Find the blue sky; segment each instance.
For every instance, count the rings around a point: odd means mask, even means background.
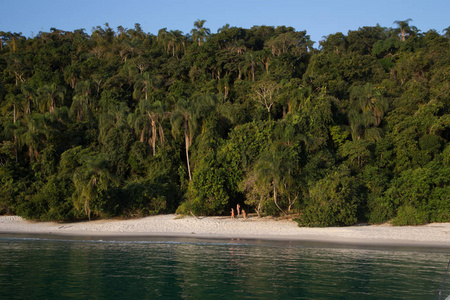
[[[410,24],[425,32],[433,28],[440,33],[450,25],[450,0],[368,0],[280,0],[276,1],[260,0],[226,0],[218,1],[194,0],[190,1],[172,0],[120,0],[56,0],[0,0],[0,31],[22,32],[23,35],[31,37],[41,31],[48,32],[51,27],[68,31],[83,28],[90,34],[94,26],[103,26],[107,21],[114,30],[120,25],[126,28],[133,28],[135,23],[140,23],[143,30],[156,35],[159,29],[178,30],[189,33],[197,19],[206,19],[205,26],[215,33],[217,29],[228,23],[232,26],[247,28],[257,25],[277,26],[282,25],[291,26],[298,30],[307,30],[312,40],[318,42],[326,35],[338,32],[347,34],[348,30],[356,30],[360,27],[380,25],[384,27],[395,27],[392,22],[399,20],[414,19]]]

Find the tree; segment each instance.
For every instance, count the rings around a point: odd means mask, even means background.
[[[180,203],[196,212],[211,214],[223,213],[240,203],[262,215],[298,213],[313,223],[346,223],[342,220],[353,220],[356,204],[358,221],[383,222],[395,218],[394,222],[443,221],[449,218],[448,166],[450,131],[449,96],[449,32],[430,30],[422,34],[407,21],[398,21],[390,28],[371,26],[329,35],[314,50],[307,32],[284,26],[255,26],[248,29],[224,25],[216,34],[210,34],[203,19],[192,25],[192,36],[163,28],[155,35],[144,33],[138,23],[131,30],[120,27],[115,32],[107,24],[95,28],[90,36],[84,30],[64,31],[53,28],[32,38],[23,37],[20,33],[0,32],[0,185],[1,211],[14,212],[30,218],[91,218],[118,214],[137,216],[160,212],[174,212]],[[98,182],[106,171],[118,177],[102,187]],[[99,164],[97,175],[86,169]],[[79,180],[75,194],[74,173]],[[166,130],[171,130],[174,138],[167,138]]]
[[[63,100],[64,98],[64,89],[60,87],[58,87],[56,83],[51,83],[53,84],[42,86],[42,87],[38,89],[38,93],[43,99],[43,106],[48,109],[50,113],[54,113],[57,105],[57,101],[59,100]]]
[[[167,52],[171,51],[170,50],[171,47],[172,49],[172,55],[174,58],[177,50],[178,52],[181,48],[181,45],[185,50],[186,44],[185,38],[180,30],[172,30],[168,33]]]
[[[4,104],[4,106],[2,106],[2,113],[5,114],[8,109],[13,108],[13,123],[15,124],[18,118],[19,108],[23,102],[23,96],[21,95],[8,94],[5,99],[6,100]]]
[[[18,55],[11,55],[5,59],[7,59],[7,67],[6,69],[9,73],[14,75],[15,79],[15,86],[19,86],[21,84],[26,82],[28,76],[28,71],[29,71],[23,57]]]
[[[27,116],[26,121],[26,127],[22,128],[23,131],[19,138],[20,144],[28,146],[28,155],[31,161],[32,159],[38,160],[40,155],[39,151],[47,137],[50,129],[46,128],[44,116],[39,114],[35,114],[31,116]]]
[[[273,105],[276,101],[277,94],[280,88],[279,84],[273,81],[263,80],[264,81],[259,81],[254,84],[253,89],[254,92],[253,99],[257,102],[263,105],[267,110],[270,118],[271,109]]]
[[[194,24],[195,28],[191,30],[191,34],[194,41],[198,43],[198,44],[200,47],[202,43],[205,42],[210,33],[210,29],[208,28],[203,27],[206,21],[207,20],[198,20],[194,22]]]
[[[149,137],[148,141],[152,148],[153,156],[157,155],[156,154],[156,142],[158,135],[160,140],[161,146],[164,147],[165,138],[162,123],[166,115],[166,113],[163,104],[159,101],[153,102],[152,104],[149,100],[144,100],[139,103],[138,109],[138,113],[143,115],[147,120],[144,124],[148,125],[144,125],[141,134],[141,140],[143,143],[145,136],[145,128],[148,128]]]
[[[255,167],[257,174],[258,181],[262,184],[270,185],[272,189],[273,202],[280,211],[286,216],[286,213],[280,206],[278,199],[279,195],[291,180],[292,172],[294,168],[294,160],[290,151],[292,149],[281,143],[273,142],[267,147],[266,151],[262,152],[261,156]]]
[[[186,160],[188,171],[189,181],[193,180],[192,179],[191,170],[189,159],[189,149],[193,142],[194,134],[198,124],[196,118],[196,113],[193,105],[188,101],[184,99],[180,99],[177,103],[174,110],[171,115],[172,133],[175,137],[181,134],[185,135],[184,136],[185,142]]]
[[[148,100],[148,95],[159,86],[159,79],[155,76],[154,76],[147,72],[146,72],[139,77],[139,78],[134,85],[134,89],[133,96],[136,99],[141,100],[143,95],[145,100]]]
[[[273,56],[280,56],[284,54],[292,54],[297,56],[297,57],[307,53],[308,51],[312,50],[313,43],[309,40],[309,36],[306,35],[306,31],[298,32],[290,31],[276,36],[270,39],[266,42],[266,46],[271,50]]]
[[[217,135],[212,128],[207,128],[205,132],[199,135],[197,146],[198,149],[193,157],[195,168],[192,175],[192,180],[189,184],[187,195],[189,208],[194,214],[204,214],[208,215],[223,214],[232,204],[227,184],[228,173],[226,168],[222,164],[218,156],[217,150],[220,144],[221,140]],[[208,127],[212,125],[216,120],[209,122]]]
[[[34,97],[35,91],[33,87],[29,85],[23,84],[21,87],[22,94],[23,94],[26,100],[25,113],[26,114],[31,114],[32,110],[31,109],[31,104]]]
[[[76,121],[86,121],[90,117],[91,109],[90,110],[91,100],[90,96],[91,92],[91,82],[88,80],[77,83],[70,110],[72,115],[76,115]]]
[[[448,27],[447,28],[443,30],[444,34],[445,37],[450,38],[450,26]]]
[[[388,104],[386,100],[382,95],[380,90],[374,87],[371,83],[368,83],[363,86],[357,86],[353,88],[350,95],[352,100],[351,108],[348,114],[353,140],[364,138],[365,139],[378,140],[381,136],[381,132],[377,128],[380,124],[383,117],[388,107]]]
[[[250,74],[253,82],[255,82],[256,74],[257,62],[255,58],[255,53],[251,52],[245,52],[245,60],[241,63],[244,70],[250,70]]]
[[[399,27],[400,32],[402,41],[405,41],[406,39],[406,35],[409,34],[411,29],[409,25],[409,22],[413,21],[413,20],[409,18],[409,19],[401,21],[398,20],[393,23],[394,24],[398,25]]]
[[[117,179],[108,169],[108,163],[104,155],[88,155],[80,158],[81,166],[77,168],[73,175],[73,182],[75,186],[75,190],[72,196],[75,208],[79,211],[83,209],[90,222],[92,214],[98,216],[108,212],[107,209],[110,199],[109,200],[108,190],[112,187],[117,186]]]
[[[324,178],[314,183],[309,190],[309,199],[302,215],[298,220],[300,226],[320,227],[333,226],[344,226],[356,224],[361,217],[359,212],[361,207],[362,197],[360,193],[361,188],[357,178],[350,175],[350,170],[342,166],[332,172]]]

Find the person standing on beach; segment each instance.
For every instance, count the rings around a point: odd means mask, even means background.
[[[237,214],[239,217],[240,213],[240,206],[241,205],[237,204]]]
[[[231,208],[231,218],[233,219],[235,217],[234,208]]]
[[[246,213],[244,209],[242,209],[242,214],[244,219],[246,219]]]

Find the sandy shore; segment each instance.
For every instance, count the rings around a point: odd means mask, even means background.
[[[41,222],[31,222],[16,216],[0,216],[0,237],[20,235],[50,235],[56,237],[75,238],[133,240],[140,240],[148,238],[163,238],[168,239],[175,238],[233,240],[259,241],[264,240],[292,243],[307,243],[317,245],[323,245],[377,247],[437,248],[450,249],[450,223],[439,223],[422,226],[413,226],[399,227],[387,225],[356,226],[344,227],[316,228],[300,228],[295,221],[252,217],[245,220],[241,218],[233,219],[225,217],[181,217],[171,214],[128,220],[103,220],[87,222],[67,223]]]

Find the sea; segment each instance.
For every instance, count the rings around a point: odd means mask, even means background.
[[[215,299],[439,299],[439,292],[443,287],[442,300],[450,294],[450,282],[444,283],[450,249],[366,248],[347,246],[320,245],[258,240],[243,240],[229,239],[221,240],[170,238],[153,238],[137,241],[130,240],[70,239],[46,237],[0,236],[0,299]]]

